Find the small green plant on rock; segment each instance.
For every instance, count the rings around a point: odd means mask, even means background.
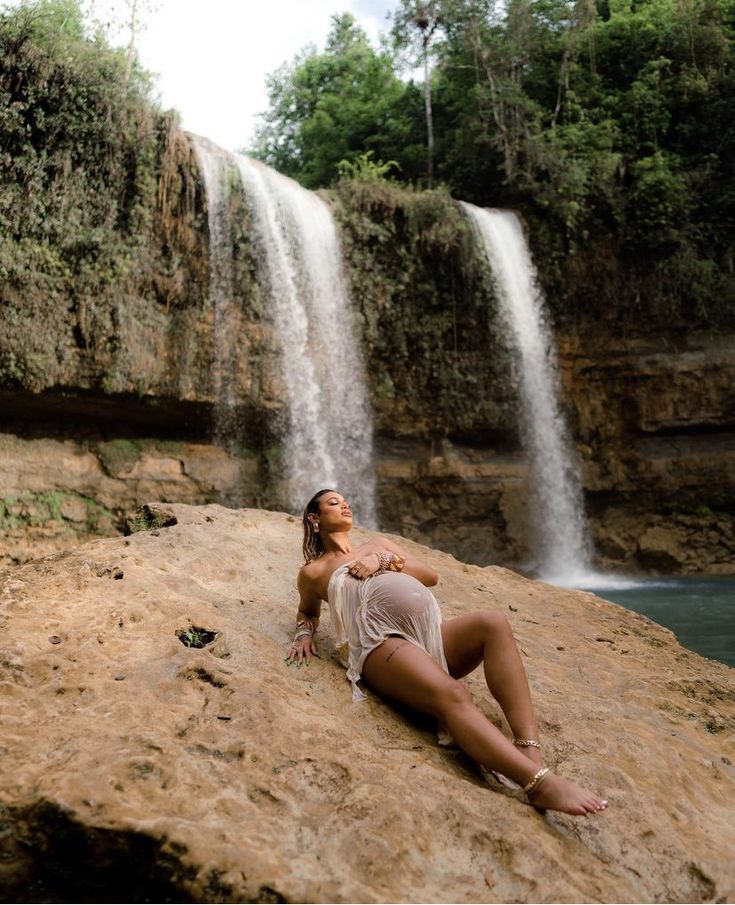
[[[205,629],[200,627],[190,626],[189,628],[179,630],[175,633],[183,645],[190,648],[196,648],[200,649],[211,643],[215,640],[217,633]]]
[[[171,512],[161,509],[157,509],[145,504],[125,517],[125,534],[130,535],[138,532],[169,527],[177,524],[177,519]]]

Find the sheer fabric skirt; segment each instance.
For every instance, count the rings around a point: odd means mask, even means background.
[[[413,577],[402,573],[384,572],[361,581],[348,574],[349,563],[336,569],[330,580],[328,594],[331,618],[338,652],[353,688],[353,700],[363,700],[365,696],[357,685],[366,657],[390,636],[400,636],[427,652],[444,670],[448,671],[441,635],[441,613],[436,600],[430,590]]]

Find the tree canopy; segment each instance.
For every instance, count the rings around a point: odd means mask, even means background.
[[[421,97],[419,90],[402,82],[395,72],[391,55],[385,50],[377,51],[372,48],[365,34],[350,14],[334,16],[324,53],[308,48],[289,63],[285,63],[267,79],[269,108],[257,133],[254,154],[284,173],[297,178],[309,188],[327,185],[337,177],[340,160],[353,161],[362,153],[372,151],[378,159],[400,158],[408,176],[416,176],[415,156],[419,157],[419,170],[423,163],[423,128],[420,117]]]
[[[434,140],[434,176],[457,196],[482,204],[518,206],[541,222],[562,251],[591,237],[608,237],[621,255],[648,261],[669,260],[702,296],[718,294],[735,310],[732,250],[735,233],[735,0],[506,0],[401,0],[394,15],[393,42],[375,51],[350,16],[337,16],[324,53],[310,49],[275,73],[269,81],[270,105],[259,134],[258,156],[312,188],[329,185],[338,175],[339,159],[353,160],[369,149],[376,161],[392,159],[400,166],[392,178],[427,185],[427,120],[422,85],[402,78],[407,46],[432,28],[429,73]]]

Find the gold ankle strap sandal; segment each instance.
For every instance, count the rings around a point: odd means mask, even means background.
[[[519,739],[513,738],[511,743],[515,746],[520,747],[531,747],[536,748],[540,750],[541,746],[539,742],[535,740],[529,739]]]
[[[522,791],[529,797],[537,788],[550,771],[548,767],[541,768],[526,785],[522,787]]]

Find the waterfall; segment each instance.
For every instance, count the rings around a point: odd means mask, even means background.
[[[376,527],[375,496],[375,475],[372,446],[372,419],[360,346],[350,308],[339,237],[329,208],[318,196],[261,163],[238,154],[237,162],[254,224],[255,235],[262,251],[274,318],[281,345],[283,374],[289,405],[289,436],[285,447],[290,499],[300,509],[318,488],[334,486],[350,499],[359,522],[368,527]]]
[[[237,397],[236,372],[237,335],[240,317],[233,301],[233,270],[231,232],[230,203],[233,180],[237,175],[230,154],[206,139],[195,135],[190,135],[201,170],[207,199],[208,224],[210,249],[209,300],[213,315],[213,343],[214,353],[212,362],[213,440],[219,445],[230,450],[238,439],[239,427],[236,412]]]
[[[281,351],[281,367],[288,412],[288,433],[284,439],[285,505],[292,511],[300,513],[308,500],[319,488],[336,487],[351,501],[356,521],[367,527],[377,527],[372,417],[361,350],[351,308],[338,233],[328,205],[315,194],[257,161],[221,150],[206,140],[192,136],[202,169],[208,200],[210,243],[210,294],[214,311],[215,353],[214,382],[221,412],[234,411],[236,385],[233,379],[238,334],[232,330],[233,286],[231,223],[229,204],[232,174],[239,180],[250,215],[251,234],[261,261],[261,280],[267,293]],[[221,421],[219,443],[233,425]]]
[[[584,582],[590,573],[591,550],[586,536],[582,490],[575,456],[564,418],[559,406],[559,385],[555,355],[534,268],[519,219],[513,212],[478,208],[462,201],[461,206],[474,225],[482,241],[492,272],[504,322],[519,359],[521,375],[521,428],[531,465],[534,508],[532,515],[537,536],[539,577],[554,583],[569,584]]]

